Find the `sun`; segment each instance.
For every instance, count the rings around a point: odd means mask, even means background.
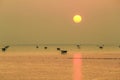
[[[73,21],[76,23],[80,23],[82,21],[82,17],[80,15],[77,15],[73,16]]]

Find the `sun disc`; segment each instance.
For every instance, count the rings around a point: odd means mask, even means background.
[[[73,17],[73,21],[76,23],[80,23],[82,21],[82,17],[80,15],[76,15]]]

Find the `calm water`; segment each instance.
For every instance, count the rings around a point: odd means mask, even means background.
[[[120,59],[83,59],[82,62],[77,59],[70,59],[73,57],[73,53],[83,53],[82,56],[83,57],[90,57],[97,58],[101,57],[106,58],[104,57],[116,58],[120,58],[120,48],[117,46],[112,45],[112,46],[109,45],[104,47],[103,49],[99,49],[99,47],[95,45],[81,45],[79,50],[76,45],[40,45],[37,49],[35,45],[21,45],[13,46],[11,45],[7,50],[6,52],[2,52],[2,50],[0,50],[0,79],[3,80],[73,80],[77,79],[77,77],[73,78],[72,76],[74,75],[75,71],[80,70],[79,74],[81,74],[82,78],[82,80],[120,80],[119,73],[120,75]],[[60,54],[60,52],[55,49],[59,47],[63,50],[68,50],[68,54],[66,55],[65,56]],[[81,69],[79,68],[80,66],[79,64],[77,68],[76,62],[77,63],[81,62]],[[74,72],[73,68],[73,65],[76,65],[75,70]],[[47,48],[49,49],[44,49],[45,46],[49,47]],[[90,54],[92,53],[101,53],[99,54]],[[4,47],[5,46],[0,46],[0,48]]]

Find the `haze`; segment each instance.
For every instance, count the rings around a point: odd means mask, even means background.
[[[119,37],[120,31],[120,1],[118,0],[1,0],[0,3],[0,44],[22,44],[43,43],[54,43],[58,44],[65,43],[108,43],[112,44],[116,43],[120,43],[120,35]],[[83,19],[81,23],[77,24],[76,24],[72,21],[72,17],[77,14],[81,15]]]

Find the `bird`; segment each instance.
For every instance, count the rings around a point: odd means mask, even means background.
[[[6,48],[2,48],[2,51],[5,52],[6,50]]]
[[[10,47],[9,45],[4,47],[6,48],[6,49]]]
[[[57,48],[58,52],[60,49],[61,48]]]
[[[11,46],[8,45],[4,47],[2,49],[3,53],[4,52]]]
[[[49,47],[44,47],[44,49],[47,49]]]
[[[68,51],[66,50],[61,50],[61,54],[67,54]]]
[[[103,49],[103,46],[99,46],[100,49]]]
[[[37,48],[39,48],[38,44],[36,47]]]
[[[103,43],[102,45],[98,45],[99,49],[103,49],[104,45]]]
[[[77,48],[80,49],[80,45],[77,45]]]

